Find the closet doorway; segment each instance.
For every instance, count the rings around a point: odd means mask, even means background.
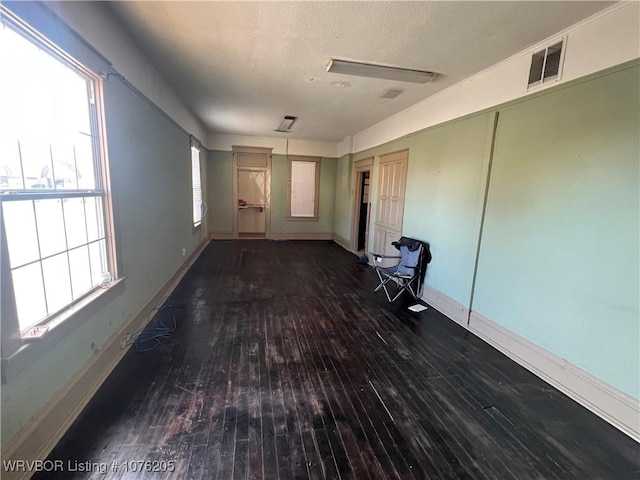
[[[373,162],[373,156],[354,163],[355,190],[352,219],[352,232],[351,236],[352,242],[352,251],[361,255],[366,255],[368,251],[369,233],[369,222],[371,205],[370,194],[370,189],[371,173]]]

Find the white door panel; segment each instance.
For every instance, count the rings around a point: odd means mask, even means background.
[[[402,228],[408,157],[408,150],[387,154],[380,157],[376,223],[374,227],[374,252],[386,255],[396,255],[400,254],[390,243],[402,237]],[[381,264],[384,266],[396,264],[398,260],[394,260]]]

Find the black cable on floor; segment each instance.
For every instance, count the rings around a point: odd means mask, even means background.
[[[169,324],[165,323],[161,317],[161,312],[169,310],[185,310],[185,308],[181,306],[174,306],[168,305],[160,308],[157,312],[152,323],[149,324],[135,339],[134,344],[137,351],[142,352],[150,351],[159,346],[162,338],[170,338],[170,334],[177,328],[175,312],[172,316],[172,322]]]

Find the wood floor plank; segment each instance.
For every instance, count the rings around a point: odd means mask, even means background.
[[[463,370],[453,370],[443,367],[432,361],[430,365],[435,368],[436,378],[440,378],[443,382],[432,382],[426,385],[420,377],[413,376],[410,369],[405,378],[414,380],[408,384],[401,385],[400,389],[405,392],[414,389],[414,398],[424,397],[424,401],[431,405],[440,404],[436,395],[442,395],[436,390],[433,394],[429,393],[429,385],[443,385],[450,404],[455,408],[448,412],[439,412],[436,416],[448,415],[453,423],[460,425],[471,425],[475,423],[481,423],[483,427],[482,432],[477,427],[471,437],[461,431],[458,432],[457,440],[467,437],[469,443],[473,441],[476,445],[484,438],[489,444],[485,452],[489,453],[487,459],[496,470],[491,474],[503,478],[518,478],[518,475],[510,471],[511,462],[504,462],[493,453],[501,451],[500,457],[505,457],[504,450],[500,450],[498,445],[493,442],[494,437],[490,435],[491,427],[485,420],[486,415],[478,415],[477,412],[484,412],[482,403],[476,402],[477,407],[473,408],[474,395],[464,395],[466,388],[471,382],[461,383],[459,377]],[[521,467],[528,468],[527,462],[528,456],[518,462]],[[471,407],[471,412],[477,414],[472,417],[464,416],[464,412],[469,411],[467,407]],[[545,470],[545,476],[552,478],[557,478],[553,472]],[[388,339],[392,346],[395,340],[389,335]],[[420,358],[419,352],[414,352],[413,358]],[[511,433],[503,431],[499,439]],[[458,421],[453,421],[457,417],[461,417]],[[523,452],[520,447],[519,453]],[[478,390],[474,389],[474,393]]]
[[[313,432],[317,446],[322,466],[323,478],[331,480],[341,478],[338,472],[338,467],[335,461],[328,436],[324,428],[320,427],[313,430]]]
[[[368,458],[372,461],[372,468],[376,469],[376,464],[366,442],[366,436],[350,402],[346,402],[336,393],[337,389],[342,390],[339,377],[334,364],[325,363],[324,373],[320,377],[320,383],[330,415],[325,417],[325,428],[334,448],[334,453],[339,472],[343,477],[348,474],[355,478],[362,479],[370,478],[369,470],[362,454],[363,449],[369,454]],[[360,437],[360,444],[356,438]]]
[[[394,476],[398,474],[396,466],[392,464],[393,448],[390,442],[385,443],[387,433],[382,429],[382,423],[378,423],[376,428],[376,420],[378,411],[364,406],[363,400],[366,396],[367,392],[365,385],[365,380],[362,376],[362,359],[358,359],[361,360],[356,364],[351,365],[347,368],[352,371],[352,375],[348,376],[345,368],[335,369],[344,385],[350,385],[353,389],[353,398],[356,398],[358,403],[362,408],[360,411],[367,429],[367,436],[372,443],[370,444],[375,453],[379,463],[384,464],[384,471],[389,475]],[[306,338],[310,339],[315,338],[317,332],[313,329]],[[307,327],[312,328],[314,324],[310,323]],[[323,371],[327,370],[323,364]],[[392,448],[391,453],[387,448]],[[316,350],[316,356],[320,354]],[[341,377],[341,375],[346,375],[346,377]],[[310,351],[312,347],[308,347]]]
[[[204,391],[204,402],[200,420],[207,428],[208,436],[206,442],[207,447],[205,451],[202,478],[216,478],[216,473],[219,465],[222,437],[221,433],[224,420],[225,405],[227,393],[230,366],[233,348],[233,339],[235,326],[233,310],[229,308],[223,308],[216,317],[220,324],[220,330],[218,335],[210,340],[213,353],[209,364],[210,372]]]
[[[281,378],[281,368],[285,363],[283,353],[278,346],[279,324],[279,319],[274,308],[269,308],[266,321],[267,334],[266,341],[266,360],[271,391],[271,398],[273,413],[273,419],[275,435],[280,435],[287,434],[287,409],[284,400],[284,396]]]
[[[367,375],[359,381],[362,386],[362,391],[371,395],[372,390],[376,398],[366,396],[366,393],[363,397],[367,403],[367,410],[371,416],[372,413],[379,422],[377,427],[378,435],[382,435],[385,441],[385,445],[389,456],[394,462],[395,468],[399,475],[404,478],[412,478],[415,472],[408,468],[405,462],[399,460],[404,458],[400,453],[397,448],[394,448],[394,443],[389,435],[388,429],[383,428],[388,420],[394,421],[392,415],[378,392],[374,387],[370,380],[372,373],[371,364],[374,363],[371,359],[367,359],[367,364],[369,368]],[[347,362],[347,365],[352,365],[360,362]]]
[[[238,336],[239,329],[238,324],[238,308],[234,313],[234,334],[232,340],[232,350],[229,367],[227,383],[227,389],[225,397],[225,403],[221,433],[219,458],[216,478],[221,480],[231,478],[234,465],[236,442],[236,431],[238,411],[237,404],[237,399],[239,392],[238,372],[240,368],[241,350],[242,344],[241,340]]]
[[[260,388],[262,443],[262,458],[263,478],[268,479],[277,478],[277,470],[276,447],[271,384],[269,372],[268,354],[267,352],[269,335],[267,329],[268,323],[266,319],[267,312],[263,310],[260,315],[259,322],[262,339],[260,346],[261,356],[260,371]]]
[[[234,480],[244,480],[247,478],[248,466],[248,440],[246,439],[236,441],[234,456],[233,467],[233,474],[231,478]]]
[[[422,463],[411,460],[416,457],[406,450],[406,442],[402,442],[403,447],[399,449],[401,453],[405,458],[405,462],[415,477],[420,478],[427,476],[430,478],[439,478],[437,471],[433,468],[429,459],[422,459]],[[359,335],[362,331],[358,328],[354,328],[346,324],[343,331],[349,331],[349,335],[348,340],[358,342],[362,341]],[[396,445],[400,444],[397,429],[390,429],[387,422],[385,424],[386,428],[391,437]],[[413,426],[410,430],[409,437],[415,440],[420,432]],[[359,364],[358,359],[351,357],[347,359],[347,364]],[[371,351],[382,351],[377,345]],[[394,369],[394,364],[387,364],[387,367]],[[395,421],[403,420],[396,415]],[[423,471],[423,467],[427,468],[428,474]],[[400,372],[394,372],[391,374],[400,374]],[[341,317],[347,320],[343,314]],[[391,434],[396,432],[396,436]],[[364,391],[365,386],[362,387]],[[409,458],[410,462],[407,461]]]
[[[412,364],[407,362],[402,366],[402,374],[396,367],[397,363],[402,363],[403,355],[394,355],[394,350],[392,344],[397,331],[397,325],[388,329],[384,322],[373,323],[380,345],[375,346],[373,350],[379,353],[372,358],[370,376],[384,385],[377,393],[384,405],[389,405],[397,417],[405,411],[427,413],[434,406],[439,410],[431,414],[432,423],[440,424],[440,417],[447,414],[441,407],[441,401],[431,401],[420,405],[419,399],[421,395],[406,395],[400,400],[398,408],[394,408],[392,399],[386,395],[396,389],[406,393],[408,389],[408,375],[414,368]],[[477,472],[467,472],[467,466],[473,462],[468,460],[463,464],[457,461],[452,463],[453,457],[444,458],[446,464],[442,466],[446,476],[454,476],[460,478],[481,478],[481,474]],[[439,453],[456,447],[450,443],[456,444],[460,443],[460,438],[447,435],[444,439],[439,430],[431,428],[433,434],[437,434],[435,439],[431,438],[425,443],[437,445],[436,458],[444,459]],[[403,423],[407,425],[414,436],[420,429],[419,425],[415,423],[416,415],[411,418],[403,418]],[[413,408],[407,410],[405,404]],[[455,473],[450,472],[455,465]],[[465,455],[468,450],[463,448]],[[429,467],[428,463],[425,468]]]
[[[248,440],[248,467],[247,478],[250,480],[261,480],[263,476],[262,461],[263,463],[262,438],[262,418],[260,388],[260,374],[261,354],[264,350],[262,346],[262,340],[260,335],[259,320],[259,311],[255,308],[251,308],[249,316],[250,318],[250,326],[249,330],[250,334],[248,345],[249,373],[248,408],[249,423]]]
[[[290,448],[292,474],[294,478],[308,478],[309,474],[308,467],[308,457],[302,436],[303,431],[310,431],[312,427],[307,401],[307,393],[302,381],[299,368],[302,357],[296,338],[291,339],[291,335],[283,335],[281,330],[278,338],[279,346],[284,356],[283,383],[285,403],[288,407],[288,440]],[[293,320],[288,316],[282,316],[281,321],[291,322]],[[313,457],[313,452],[309,452],[309,456]]]
[[[321,458],[314,431],[303,431],[301,435],[306,457],[308,477],[311,480],[318,480],[324,478],[324,471]],[[298,472],[300,477],[301,478],[305,478],[302,472]]]
[[[368,414],[362,409],[359,399],[359,391],[364,390],[363,381],[358,379],[358,371],[353,378],[349,377],[345,383],[342,379],[343,366],[337,367],[335,362],[331,371],[333,392],[337,397],[336,405],[342,408],[344,417],[350,419],[349,426],[358,444],[359,451],[373,477],[385,476],[384,471],[394,470],[387,465],[386,469],[382,468],[380,461],[386,464],[390,459],[379,440],[378,435],[370,421]],[[342,347],[342,345],[352,345],[354,337],[349,336],[346,342],[336,347],[333,341],[329,342],[336,354],[342,357],[347,364],[355,365],[357,370],[362,368],[362,358],[356,358],[357,356],[351,354],[351,349]],[[338,327],[339,335],[343,336],[351,331],[346,324]],[[316,328],[309,337],[317,340],[322,338]],[[358,401],[352,401],[352,397],[358,398]],[[325,344],[324,348],[329,351],[329,347]],[[357,463],[357,457],[353,456],[355,462]],[[381,459],[376,456],[376,450]],[[347,390],[351,392],[351,395],[347,394]],[[359,473],[364,477],[365,473]],[[358,472],[357,466],[354,471]]]
[[[294,307],[294,312],[288,316],[289,326],[291,334],[287,336],[282,336],[282,348],[289,353],[287,367],[291,380],[290,385],[296,405],[296,418],[305,465],[304,470],[300,464],[300,457],[292,463],[295,477],[304,478],[305,469],[308,478],[321,478],[322,472],[320,455],[317,444],[314,440],[313,432],[314,428],[324,425],[319,419],[321,406],[312,383],[311,375],[315,375],[315,370],[308,371],[306,364],[309,352],[305,347],[303,339],[303,333],[296,328],[295,317],[298,313]],[[297,444],[298,439],[294,437]]]
[[[278,477],[279,480],[291,480],[293,476],[291,460],[291,450],[287,434],[284,433],[276,435],[276,453]]]

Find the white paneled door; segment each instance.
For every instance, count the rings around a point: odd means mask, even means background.
[[[408,158],[408,150],[397,151],[380,157],[376,218],[374,228],[374,252],[389,255],[395,255],[399,252],[390,244],[402,236],[402,228]],[[384,262],[393,264],[398,262]]]

